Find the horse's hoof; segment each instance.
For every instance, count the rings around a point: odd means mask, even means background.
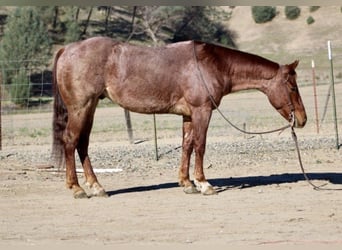
[[[202,194],[205,195],[215,195],[219,193],[211,186],[207,186],[206,189],[201,191]]]
[[[106,198],[110,196],[106,193],[106,191],[102,189],[103,190],[98,191],[93,193],[93,196],[99,197],[103,197]]]
[[[206,181],[200,182],[196,180],[194,181],[197,189],[198,190],[204,195],[212,195],[217,194],[217,191]]]
[[[95,183],[92,185],[87,184],[88,188],[89,187],[91,186],[92,194],[92,196],[99,197],[108,197],[108,195],[102,186],[98,183]]]
[[[73,195],[75,199],[82,199],[89,198],[85,191],[83,190],[79,190],[73,193],[75,194]]]
[[[196,194],[200,193],[195,187],[191,185],[191,186],[184,187],[184,190],[183,188],[184,193],[189,194]]]

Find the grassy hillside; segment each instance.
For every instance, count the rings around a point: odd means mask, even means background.
[[[342,41],[341,37],[342,23],[342,14],[340,6],[323,6],[313,12],[309,12],[309,6],[300,6],[301,10],[301,15],[295,20],[288,20],[285,15],[284,10],[285,6],[277,7],[278,15],[270,22],[262,24],[256,24],[252,17],[250,6],[239,6],[234,8],[231,19],[225,24],[237,34],[236,44],[237,42],[239,49],[258,54],[282,63],[288,63],[296,59],[301,60],[299,70],[302,70],[301,74],[309,79],[311,74],[311,60],[314,59],[319,72],[318,77],[321,80],[327,79],[329,71],[327,71],[329,64],[327,57],[327,41],[331,40],[333,48],[334,62],[335,66],[335,74],[339,77],[342,73],[342,57],[338,56],[342,54]],[[308,25],[306,20],[311,15],[315,20],[314,24]]]
[[[238,6],[234,7],[224,6],[220,8],[232,13],[231,18],[223,24],[236,34],[235,41],[239,49],[264,56],[280,63],[289,63],[296,59],[300,60],[299,70],[303,70],[302,76],[305,78],[310,78],[311,60],[314,59],[317,66],[321,73],[318,73],[318,77],[322,80],[327,79],[329,74],[327,70],[329,63],[327,59],[327,41],[331,39],[333,47],[334,62],[336,66],[336,75],[342,76],[342,58],[337,57],[342,53],[342,40],[340,38],[342,27],[342,14],[340,6],[323,6],[311,13],[308,6],[300,6],[301,10],[300,16],[294,20],[289,20],[285,17],[284,6],[278,6],[277,9],[278,14],[271,22],[260,24],[255,23],[252,17],[250,6]],[[123,18],[120,8],[116,8],[110,20],[109,26],[112,33],[110,35],[118,39],[125,40],[129,34],[131,18]],[[90,36],[99,34],[103,31],[104,13],[95,8],[94,9],[88,31]],[[6,14],[14,7],[6,7],[0,6],[0,37],[5,21]],[[81,10],[80,15],[80,23],[85,22],[88,14],[87,8]],[[316,20],[313,24],[308,25],[306,21],[310,15]],[[65,20],[65,16],[60,16],[61,21]],[[55,36],[62,35],[57,33]]]

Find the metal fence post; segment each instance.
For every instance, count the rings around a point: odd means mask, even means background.
[[[0,77],[0,150],[2,150],[2,118],[1,120],[2,114],[2,82]]]
[[[336,144],[336,148],[339,149],[340,147],[339,140],[338,127],[337,120],[336,101],[335,91],[334,82],[333,62],[332,56],[331,43],[331,42],[329,39],[328,44],[328,56],[330,63],[330,75],[332,91],[333,107],[334,122],[335,128]]]
[[[313,83],[314,99],[315,111],[316,129],[318,135],[319,133],[319,124],[318,107],[317,96],[316,83],[315,66],[314,60],[312,60],[312,75]]]
[[[156,116],[157,115],[153,114],[154,131],[154,136],[155,152],[155,158],[157,162],[159,159],[158,149],[157,134],[156,120]]]
[[[129,110],[125,109],[124,108],[124,113],[125,117],[127,130],[130,143],[133,143],[133,130],[131,120],[130,114]]]

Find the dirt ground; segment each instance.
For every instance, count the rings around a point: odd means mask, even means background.
[[[222,246],[259,247],[294,246],[342,248],[342,196],[340,191],[314,191],[301,174],[289,131],[278,134],[259,137],[247,137],[239,134],[222,132],[228,125],[217,126],[217,113],[213,117],[214,127],[210,128],[205,163],[205,172],[208,179],[219,191],[218,196],[186,195],[177,184],[177,174],[180,155],[180,117],[168,122],[176,127],[160,134],[159,147],[160,160],[155,162],[153,150],[153,139],[137,144],[130,144],[119,136],[126,133],[95,128],[106,122],[105,118],[117,113],[122,114],[120,108],[100,108],[97,114],[103,113],[103,119],[95,125],[90,148],[90,154],[95,168],[115,168],[123,171],[112,173],[97,173],[99,180],[109,194],[109,198],[93,198],[75,201],[70,190],[65,189],[65,175],[53,169],[48,169],[51,139],[49,134],[26,138],[8,137],[5,147],[0,153],[0,247],[19,246],[118,246],[177,247]],[[311,179],[318,185],[325,184],[329,188],[342,188],[341,153],[334,148],[333,136],[315,135],[311,119],[308,127],[298,131],[304,164]],[[140,133],[147,133],[150,139],[151,130]],[[38,114],[48,117],[52,114]],[[79,174],[81,184],[84,178]],[[139,116],[132,117],[136,122]],[[255,94],[245,93],[250,96]]]

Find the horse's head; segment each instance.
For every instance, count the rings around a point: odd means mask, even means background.
[[[270,82],[267,89],[267,95],[270,102],[273,106],[283,117],[289,121],[294,119],[294,123],[295,127],[303,128],[306,123],[307,119],[305,110],[298,88],[296,81],[296,74],[295,70],[299,62],[300,61],[294,61],[292,64],[280,66],[279,70],[277,74]],[[292,119],[292,114],[294,116]]]

